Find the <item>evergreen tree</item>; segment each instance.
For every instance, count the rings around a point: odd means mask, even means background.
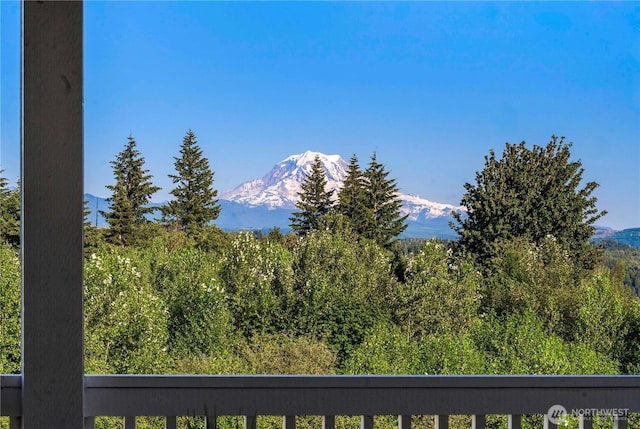
[[[594,232],[593,223],[607,212],[596,210],[596,198],[591,195],[598,186],[597,182],[588,182],[581,188],[583,169],[580,162],[570,160],[570,144],[564,143],[564,138],[553,136],[546,147],[535,146],[530,151],[523,142],[517,145],[507,143],[501,159],[497,159],[493,150],[486,156],[484,169],[476,174],[476,184],[465,183],[466,192],[460,204],[466,208],[466,214],[458,213],[453,214],[459,225],[451,225],[460,236],[459,245],[462,250],[475,255],[482,264],[495,255],[498,243],[516,238],[524,238],[534,245],[541,245],[549,236],[553,237],[572,258],[577,265],[587,268],[592,267],[599,255],[589,241]]]
[[[171,223],[179,230],[184,230],[191,233],[213,220],[218,218],[220,211],[220,207],[216,198],[218,191],[213,189],[213,178],[214,174],[210,168],[208,159],[203,156],[203,152],[197,144],[196,135],[189,129],[184,137],[180,152],[180,158],[174,157],[174,163],[177,175],[168,175],[177,186],[170,193],[176,198],[161,208],[164,220]]]
[[[358,163],[358,157],[354,154],[350,160],[345,180],[338,194],[338,212],[350,220],[352,226],[356,232],[363,233],[364,229],[363,220],[366,216],[366,208],[364,205],[364,191],[363,174]]]
[[[387,179],[388,173],[383,164],[377,162],[377,157],[375,151],[368,166],[363,175],[364,190],[363,195],[365,211],[362,225],[363,229],[362,235],[375,241],[383,247],[390,248],[395,243],[395,238],[407,228],[406,220],[408,215],[402,216],[400,210],[402,206],[401,201],[397,199],[398,190],[395,179]]]
[[[320,158],[317,154],[309,174],[305,179],[301,186],[303,192],[298,192],[299,200],[296,204],[296,208],[301,211],[292,213],[291,222],[290,226],[298,236],[303,236],[313,229],[317,229],[321,218],[328,213],[333,204],[332,200],[333,190],[326,191],[327,182],[325,172]]]
[[[105,217],[110,229],[108,237],[111,242],[122,245],[131,244],[135,241],[135,237],[140,228],[148,222],[145,215],[153,212],[154,208],[148,207],[151,195],[160,189],[152,184],[151,180],[152,176],[143,167],[145,161],[136,147],[136,143],[133,137],[129,136],[124,150],[117,155],[115,160],[111,162],[116,181],[115,185],[106,185],[107,189],[112,190],[112,196],[107,199],[110,211],[102,213]]]
[[[14,246],[20,245],[20,188],[19,184],[15,189],[10,189],[8,185],[8,180],[0,175],[0,242],[5,241]],[[0,174],[4,171],[1,169]]]
[[[86,255],[95,250],[99,241],[100,234],[98,230],[97,226],[93,225],[91,220],[89,217],[91,214],[91,210],[89,207],[89,201],[84,199],[83,204],[83,228],[85,255]]]

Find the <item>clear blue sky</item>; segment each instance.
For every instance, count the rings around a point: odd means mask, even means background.
[[[598,223],[619,229],[640,226],[640,2],[509,3],[411,2],[179,2],[87,1],[85,7],[85,191],[107,197],[105,186],[113,181],[109,163],[124,146],[130,133],[135,137],[157,185],[163,188],[153,199],[165,200],[172,186],[166,175],[173,172],[173,158],[188,127],[193,129],[215,173],[215,188],[225,190],[263,174],[284,157],[310,149],[347,158],[356,152],[363,166],[375,150],[403,191],[441,202],[459,204],[465,182],[472,182],[490,148],[501,154],[505,142],[545,145],[552,134],[563,135],[573,142],[573,158],[583,162],[586,180],[598,181],[598,207],[610,213]],[[19,2],[1,1],[2,60],[1,167],[12,180],[19,175]]]

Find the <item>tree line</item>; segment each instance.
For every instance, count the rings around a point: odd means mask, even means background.
[[[152,195],[160,189],[151,182],[152,176],[144,167],[145,161],[137,147],[135,139],[129,135],[127,146],[111,162],[116,184],[106,186],[113,194],[107,199],[110,210],[101,212],[108,224],[107,240],[113,244],[126,245],[133,244],[138,240],[148,238],[157,232],[157,228],[150,227],[151,221],[146,217],[156,209],[148,206]],[[169,192],[174,198],[159,209],[162,214],[161,223],[167,228],[179,231],[184,231],[189,235],[196,235],[201,228],[218,217],[220,210],[217,198],[217,190],[213,189],[213,172],[197,141],[196,137],[192,130],[188,130],[182,142],[179,157],[174,157],[174,166],[177,173],[168,175],[176,186]]]
[[[595,209],[594,183],[581,184],[581,163],[570,160],[569,145],[554,137],[546,147],[507,144],[501,159],[491,152],[473,184],[466,184],[462,205],[468,210],[455,216],[460,239],[448,243],[437,240],[398,242],[397,234],[404,221],[395,202],[396,187],[374,154],[364,172],[353,155],[345,183],[335,199],[326,189],[321,163],[317,158],[304,184],[292,223],[298,227],[291,235],[275,229],[261,236],[246,232],[226,233],[207,223],[217,215],[211,175],[201,173],[208,170],[192,133],[188,132],[176,161],[175,202],[194,190],[188,178],[204,177],[210,203],[199,218],[184,215],[185,205],[163,206],[163,224],[146,220],[148,197],[157,190],[132,137],[113,163],[115,180],[109,213],[122,206],[134,228],[111,233],[112,224],[87,249],[84,267],[85,361],[87,373],[179,373],[498,374],[640,374],[640,303],[625,285],[622,265],[608,266],[601,249],[588,241],[593,222],[605,213]],[[0,244],[0,372],[20,372],[20,258],[15,243]],[[1,182],[3,213],[15,213],[14,190],[7,192],[6,182]],[[6,239],[16,224],[3,220],[1,232]],[[140,193],[127,193],[127,181],[139,184]]]
[[[374,153],[366,171],[360,171],[356,154],[352,157],[345,183],[334,202],[333,190],[327,190],[327,181],[320,157],[316,157],[310,173],[303,182],[296,207],[298,211],[293,211],[290,226],[299,237],[303,237],[312,230],[318,228],[325,215],[340,214],[358,234],[371,239],[386,247],[392,246],[397,236],[406,229],[406,216],[400,214],[401,203],[396,198],[398,189],[395,180],[386,178],[389,174]],[[160,189],[152,183],[152,177],[144,167],[144,159],[136,147],[135,139],[130,136],[126,146],[111,163],[116,182],[106,187],[113,193],[108,199],[109,211],[101,211],[109,226],[106,238],[110,243],[122,245],[133,244],[136,240],[148,238],[156,232],[147,216],[156,209],[148,206],[152,195]],[[176,174],[169,175],[176,187],[170,192],[175,198],[159,209],[162,214],[160,222],[165,228],[185,232],[187,236],[195,237],[202,233],[203,228],[218,217],[221,209],[216,198],[217,190],[213,189],[213,173],[206,158],[198,145],[193,131],[189,130],[183,140],[179,157],[174,157]]]

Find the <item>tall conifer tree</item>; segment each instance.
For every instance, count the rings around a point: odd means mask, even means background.
[[[300,236],[305,236],[311,229],[317,229],[321,218],[328,213],[333,204],[332,200],[333,190],[326,191],[327,182],[325,172],[320,157],[316,155],[310,174],[305,179],[301,186],[303,191],[298,193],[300,198],[296,205],[299,211],[292,214],[290,227]]]
[[[364,231],[364,227],[363,222],[366,216],[366,208],[364,204],[364,193],[363,174],[358,163],[358,159],[355,154],[351,157],[344,183],[338,194],[338,209],[339,213],[348,218],[352,226],[356,232],[361,233]]]
[[[408,215],[402,216],[400,210],[402,206],[401,201],[397,199],[398,190],[395,179],[387,179],[389,173],[381,163],[377,162],[377,157],[374,151],[368,167],[363,174],[364,184],[363,200],[366,210],[364,217],[362,235],[375,241],[382,246],[389,248],[394,242],[396,237],[407,228],[406,220]]]
[[[213,189],[213,178],[214,174],[210,168],[209,162],[198,145],[195,134],[190,128],[184,137],[180,152],[180,157],[174,157],[175,163],[176,175],[169,175],[176,187],[170,193],[176,198],[161,208],[165,220],[173,224],[179,230],[193,231],[218,218],[221,209],[216,198],[217,190]]]
[[[154,208],[148,207],[152,193],[157,192],[160,188],[152,184],[151,180],[152,176],[143,168],[145,160],[137,149],[135,139],[130,135],[124,150],[117,155],[115,160],[110,162],[112,166],[116,181],[115,185],[106,185],[107,189],[112,190],[112,196],[107,199],[109,206],[109,212],[101,212],[105,217],[110,229],[108,238],[111,242],[123,245],[132,244],[135,240],[135,236],[139,228],[148,222],[145,215],[153,212]]]

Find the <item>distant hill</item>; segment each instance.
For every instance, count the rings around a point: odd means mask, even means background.
[[[594,236],[593,240],[596,242],[599,242],[603,240],[609,240],[614,241],[621,244],[625,244],[640,249],[640,228],[631,228],[620,231],[617,231],[605,228],[599,228]]]
[[[260,230],[265,232],[274,227],[278,227],[285,233],[290,230],[289,221],[293,209],[289,207],[276,207],[265,205],[250,205],[223,199],[220,199],[221,213],[215,224],[222,229],[228,231],[251,230]],[[404,238],[435,238],[453,240],[457,239],[457,234],[449,227],[448,222],[452,219],[450,215],[430,216],[432,211],[423,206],[423,212],[417,211],[409,220],[407,230],[400,236]],[[597,226],[593,239],[594,243],[604,240],[610,240],[621,244],[625,244],[640,249],[640,228],[634,228],[617,231],[607,227]],[[107,227],[106,219],[100,214],[95,215],[97,210],[107,210],[108,206],[105,198],[95,196],[91,194],[84,194],[84,199],[88,201],[88,205],[90,212],[89,219],[91,223],[100,227]],[[154,203],[150,205],[158,207],[164,203]],[[159,213],[154,216],[159,217]]]
[[[281,161],[261,177],[241,184],[233,189],[219,192],[220,216],[214,223],[225,231],[254,230],[267,231],[275,226],[285,233],[290,231],[289,225],[302,184],[309,173],[316,156],[321,160],[327,181],[327,188],[334,190],[334,196],[339,191],[346,176],[348,163],[338,155],[327,155],[317,152],[308,151],[301,154],[292,155]],[[402,203],[401,213],[408,216],[407,221],[408,226],[400,238],[432,238],[455,240],[458,236],[449,226],[449,222],[453,220],[452,211],[465,212],[465,207],[431,201],[420,196],[398,193],[397,197]],[[597,226],[593,239],[597,242],[606,239],[640,248],[640,228],[617,231],[607,227]],[[108,208],[106,199],[89,194],[84,194],[91,210],[90,221],[100,227],[107,227],[105,219],[99,213],[96,217],[96,210],[104,210]],[[159,206],[164,203],[154,203],[150,206]],[[159,211],[150,217],[159,217]]]

